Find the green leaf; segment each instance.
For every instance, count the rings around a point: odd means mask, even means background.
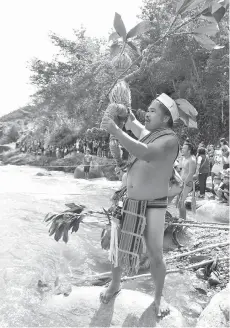
[[[213,7],[215,8],[212,7],[212,14],[215,19],[217,22],[218,24],[223,17],[224,17],[226,10],[223,6],[221,6],[217,9],[217,6]],[[217,10],[215,11],[216,8]]]
[[[118,33],[117,32],[113,32],[109,37],[109,41],[115,41],[119,39],[120,37]]]
[[[110,50],[110,56],[113,57],[114,57],[120,52],[121,48],[119,44],[115,43],[111,45]]]
[[[204,34],[210,36],[215,36],[216,34],[219,30],[219,28],[217,24],[210,24],[206,26],[202,26],[194,30],[193,33],[200,34]]]
[[[179,0],[176,11],[177,15],[179,15],[189,10],[191,10],[195,8],[200,4],[206,0],[181,0],[180,2]]]
[[[195,118],[198,114],[197,110],[195,108],[190,102],[185,99],[181,98],[177,99],[175,101],[179,109],[185,113],[185,114],[189,116],[193,119],[195,120]]]
[[[127,43],[131,48],[133,50],[140,55],[141,55],[141,52],[140,51],[133,42],[129,41]]]
[[[212,50],[215,49],[216,45],[214,41],[213,41],[205,35],[202,34],[198,35],[195,34],[194,37],[197,42],[201,44],[201,46],[208,50]]]
[[[139,35],[145,33],[151,29],[151,22],[149,21],[143,21],[139,23],[128,32],[127,35],[126,39],[127,39],[138,36]]]
[[[114,22],[114,27],[116,32],[117,32],[119,36],[123,38],[124,42],[126,38],[126,29],[123,21],[121,17],[118,13],[115,13]]]

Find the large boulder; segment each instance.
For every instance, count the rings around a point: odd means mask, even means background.
[[[185,326],[185,322],[180,312],[170,305],[170,314],[168,315],[158,322],[156,322],[156,317],[154,313],[154,309],[152,303],[154,299],[150,296],[140,292],[128,290],[122,290],[118,296],[107,304],[101,304],[99,300],[99,296],[103,289],[100,287],[73,287],[72,291],[68,297],[64,297],[63,295],[54,295],[46,302],[41,310],[45,312],[47,319],[52,318],[52,326],[75,327],[109,327],[113,326],[126,327],[168,327],[173,328]]]
[[[196,214],[196,220],[200,222],[214,222],[229,223],[229,208],[226,204],[220,203],[214,200],[207,200],[204,204],[197,209]]]
[[[90,168],[89,177],[90,179],[99,178],[100,178],[104,176],[102,171],[101,170],[98,166],[94,166]],[[74,172],[74,178],[80,179],[84,179],[85,177],[84,170],[84,166],[82,165],[78,165],[80,166],[77,166]]]
[[[12,149],[8,146],[4,145],[0,145],[0,153],[6,152],[10,150]]]
[[[200,316],[197,323],[196,327],[209,328],[216,327],[220,328],[221,327],[229,327],[229,311],[230,313],[229,299],[230,295],[229,284],[225,289],[220,292],[213,297],[208,305],[203,311]]]

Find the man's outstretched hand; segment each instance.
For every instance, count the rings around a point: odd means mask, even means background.
[[[109,133],[115,135],[119,128],[111,118],[107,116],[104,116],[103,121],[103,129],[104,129]]]
[[[131,125],[132,123],[136,118],[132,111],[133,110],[130,110],[129,115],[127,121],[125,125],[126,130],[131,130]]]

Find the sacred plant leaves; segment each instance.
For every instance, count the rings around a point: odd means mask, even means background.
[[[224,48],[224,46],[222,46],[216,45],[216,43],[210,39],[210,38],[203,34],[198,34],[200,35],[196,34],[198,35],[194,35],[195,40],[201,44],[204,48],[208,50],[219,49]]]
[[[127,40],[126,39],[126,29],[123,21],[121,17],[122,16],[117,13],[115,13],[114,22],[114,26],[115,30],[120,37],[122,37],[123,41]]]
[[[151,29],[151,22],[149,21],[143,21],[139,23],[128,32],[127,35],[126,39],[132,38],[144,33],[145,33]]]
[[[177,15],[179,15],[185,13],[186,11],[194,9],[194,8],[200,4],[205,2],[205,0],[180,0],[177,5],[177,7],[176,11]]]
[[[114,56],[118,55],[121,50],[121,46],[116,42],[112,44],[110,48],[110,56],[112,57],[116,57]]]
[[[113,32],[109,37],[109,41],[117,41],[120,37],[120,36],[117,32]]]
[[[198,34],[204,34],[210,36],[214,36],[219,32],[219,28],[217,24],[210,24],[208,25],[199,27],[193,31],[193,33]]]
[[[139,48],[131,41],[127,41],[127,43],[131,49],[135,51],[138,55],[141,55],[141,52]]]

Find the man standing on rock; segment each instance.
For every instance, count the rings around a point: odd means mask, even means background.
[[[186,141],[183,146],[182,149],[182,155],[183,157],[182,162],[182,166],[181,177],[183,181],[183,189],[181,194],[180,197],[178,207],[179,205],[179,214],[180,218],[185,219],[186,219],[186,212],[185,201],[188,196],[188,194],[192,191],[193,187],[193,176],[195,175],[196,169],[196,159],[194,155],[194,149],[192,144],[188,141]]]
[[[175,102],[165,94],[161,94],[150,105],[145,117],[145,127],[140,123],[131,112],[125,127],[131,130],[139,140],[134,139],[124,132],[108,117],[102,122],[107,125],[107,131],[116,137],[124,148],[132,155],[129,162],[127,177],[127,197],[124,201],[121,213],[120,230],[119,237],[113,236],[116,227],[112,225],[110,249],[110,258],[112,262],[112,281],[106,291],[100,295],[101,302],[108,303],[120,290],[120,285],[122,269],[129,274],[134,274],[138,271],[139,265],[139,255],[143,251],[146,244],[148,250],[151,266],[151,274],[155,284],[155,292],[154,305],[157,317],[169,313],[169,308],[162,295],[166,271],[166,267],[163,257],[163,244],[164,228],[169,182],[173,169],[173,164],[177,157],[179,149],[179,143],[176,135],[172,130],[173,122],[179,118],[177,106]]]
[[[92,162],[92,156],[90,154],[90,149],[87,148],[86,150],[86,154],[84,155],[83,162],[84,168],[85,178],[88,179],[89,177],[90,166]]]

